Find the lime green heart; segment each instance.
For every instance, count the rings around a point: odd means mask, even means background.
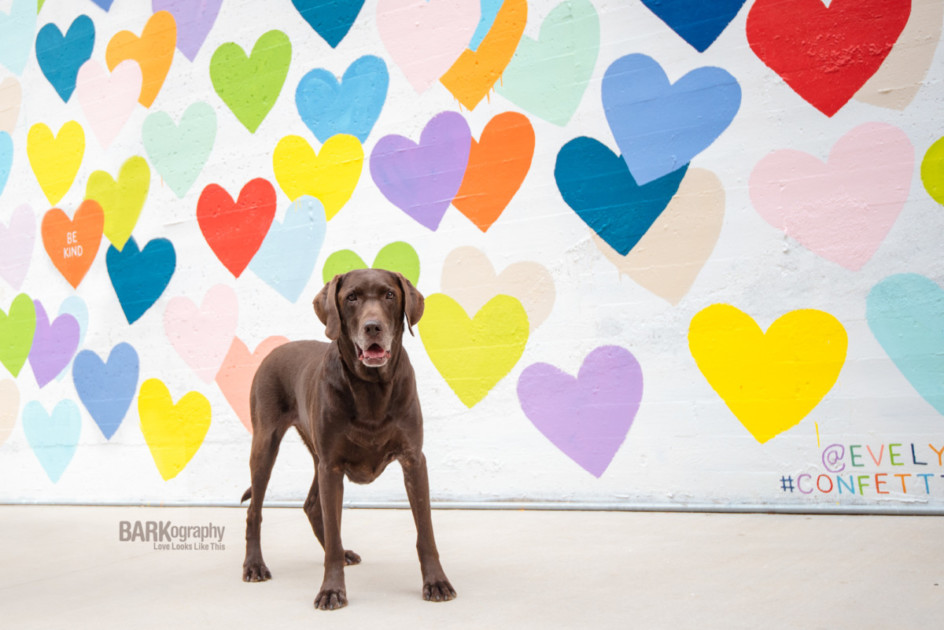
[[[413,247],[405,242],[397,241],[384,246],[375,257],[372,268],[379,269],[384,269],[401,273],[405,277],[415,286],[418,282],[420,271],[420,263],[418,255]],[[359,255],[351,250],[340,250],[330,255],[325,263],[323,271],[323,281],[327,284],[335,275],[342,274],[355,269],[364,269],[369,267]]]
[[[215,91],[238,119],[250,132],[254,133],[273,106],[285,82],[292,56],[291,42],[283,31],[271,30],[262,35],[256,42],[249,57],[238,44],[231,42],[221,45],[213,54],[210,64],[210,76]]]
[[[104,213],[104,223],[103,234],[120,252],[130,237],[142,210],[147,197],[150,179],[150,169],[145,159],[139,156],[132,156],[122,166],[116,181],[105,171],[95,171],[89,177],[86,188],[86,199],[92,199],[99,203]]]
[[[9,315],[0,308],[0,361],[10,372],[14,377],[18,376],[29,355],[32,345],[36,327],[36,315],[34,302],[25,294],[21,293],[15,297],[10,307]]]
[[[921,165],[921,179],[927,191],[932,198],[940,204],[944,204],[944,138],[940,138],[930,147],[925,155]]]

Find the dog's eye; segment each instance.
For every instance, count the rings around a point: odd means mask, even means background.
[[[357,294],[353,292],[346,296],[346,300],[349,302],[353,302],[357,301]]]
[[[391,300],[395,299],[396,296],[394,292],[392,291],[388,291],[386,295],[386,299]]]

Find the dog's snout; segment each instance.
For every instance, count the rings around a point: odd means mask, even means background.
[[[364,323],[363,329],[365,334],[371,336],[375,336],[380,335],[383,331],[383,327],[380,321],[376,320],[369,320]]]

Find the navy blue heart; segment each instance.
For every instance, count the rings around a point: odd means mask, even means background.
[[[153,239],[140,251],[135,240],[132,236],[120,251],[111,245],[106,256],[106,265],[112,284],[128,322],[132,324],[144,314],[159,298],[167,286],[175,270],[176,264],[176,255],[172,242],[163,238]]]
[[[37,60],[41,70],[64,102],[68,102],[75,88],[78,71],[83,64],[90,59],[95,42],[95,29],[93,21],[86,15],[80,15],[73,21],[64,37],[58,26],[50,22],[40,29],[35,42]]]
[[[704,52],[717,38],[738,13],[746,0],[642,0],[643,4],[662,20],[674,31],[699,52]]]
[[[579,137],[564,145],[558,154],[554,173],[558,188],[564,200],[590,228],[621,255],[627,255],[661,214],[676,193],[688,168],[687,164],[673,172],[642,186],[637,184],[623,159],[597,140],[587,137]]]
[[[294,6],[306,21],[332,48],[336,48],[349,31],[364,4],[364,0],[291,0]]]
[[[126,343],[119,343],[112,350],[105,363],[91,350],[83,350],[76,355],[73,364],[73,379],[78,396],[102,432],[106,439],[110,439],[119,427],[129,408],[136,391],[139,373],[139,359],[137,353],[132,346]]]

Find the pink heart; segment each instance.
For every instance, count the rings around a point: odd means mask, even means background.
[[[248,431],[252,433],[249,398],[249,393],[254,375],[260,363],[273,349],[288,342],[287,338],[280,336],[271,336],[261,342],[254,352],[250,353],[246,344],[237,337],[233,339],[231,346],[216,377],[217,384],[232,408]]]
[[[914,149],[907,135],[896,127],[883,123],[866,123],[851,130],[834,145],[825,164],[814,156],[795,150],[776,151],[764,157],[755,167],[750,178],[750,195],[755,208],[764,219],[817,254],[850,270],[858,270],[870,259],[885,238],[901,211],[908,196],[914,167]]]
[[[448,70],[468,46],[480,19],[480,0],[380,0],[377,9],[377,21],[380,37],[391,56],[416,91],[422,93]]]
[[[142,74],[139,64],[132,60],[123,61],[109,74],[105,68],[94,60],[89,60],[80,67],[77,77],[75,92],[88,122],[103,148],[109,147],[131,115],[138,100],[142,84]]]
[[[16,289],[20,289],[28,270],[32,254],[36,232],[36,220],[30,205],[22,204],[13,211],[8,228],[0,221],[0,275]]]
[[[238,299],[234,289],[224,285],[216,285],[207,292],[199,309],[188,297],[176,297],[170,300],[164,314],[164,329],[171,343],[181,357],[203,381],[209,383],[213,381],[234,338],[238,320]]]

